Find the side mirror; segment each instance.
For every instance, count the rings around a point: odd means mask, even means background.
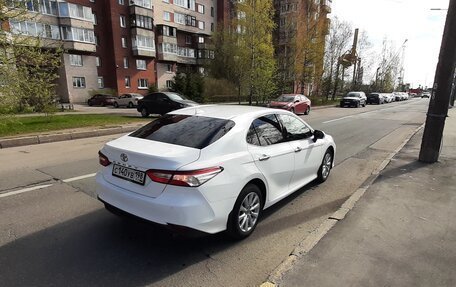
[[[315,130],[313,134],[314,138],[313,136],[313,142],[315,142],[319,139],[323,139],[325,136],[325,135],[322,131],[318,130]]]

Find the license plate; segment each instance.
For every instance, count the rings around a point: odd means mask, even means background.
[[[112,175],[141,185],[144,185],[145,181],[145,172],[126,167],[120,165],[114,164],[113,166]]]

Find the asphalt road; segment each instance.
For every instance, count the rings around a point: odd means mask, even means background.
[[[253,235],[242,242],[229,241],[221,234],[203,237],[190,237],[173,234],[161,227],[141,221],[116,217],[103,209],[102,204],[93,198],[95,188],[94,174],[98,169],[97,152],[105,142],[118,136],[110,136],[4,149],[0,151],[0,286],[256,286],[265,280],[270,272],[293,250],[295,246],[331,214],[371,175],[372,171],[418,127],[424,122],[428,99],[413,99],[408,101],[356,109],[342,108],[331,108],[312,111],[311,115],[302,117],[312,126],[333,135],[337,145],[336,166],[327,182],[321,185],[309,185],[267,210]]]

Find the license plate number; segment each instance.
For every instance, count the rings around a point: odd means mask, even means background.
[[[112,175],[141,185],[144,185],[145,181],[145,172],[126,167],[120,165],[114,164],[113,166]]]

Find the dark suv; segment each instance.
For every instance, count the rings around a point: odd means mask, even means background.
[[[138,101],[137,111],[141,113],[142,117],[147,117],[151,114],[158,114],[162,115],[167,113],[171,111],[187,107],[198,105],[199,104],[188,99],[184,96],[177,93],[171,92],[156,92],[147,95],[142,99]]]
[[[383,95],[379,93],[372,93],[367,96],[367,104],[384,104],[385,100]]]

